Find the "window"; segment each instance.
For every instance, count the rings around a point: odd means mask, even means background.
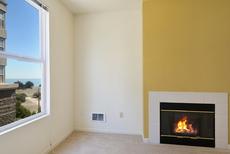
[[[5,73],[4,66],[0,65],[0,82],[1,84],[4,80]]]
[[[5,66],[0,65],[0,75],[4,75],[5,74],[4,67]]]
[[[1,38],[0,39],[0,51],[4,51],[5,49],[5,39]]]
[[[48,115],[50,111],[49,106],[50,102],[49,97],[49,47],[49,14],[46,7],[36,0],[0,0],[0,134],[36,120]]]
[[[6,14],[5,10],[0,10],[0,28],[3,28],[4,30],[5,26],[5,12]],[[4,4],[3,3],[3,5],[4,5]]]

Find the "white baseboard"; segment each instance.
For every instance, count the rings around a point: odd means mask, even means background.
[[[117,134],[132,135],[140,135],[139,133],[135,132],[126,131],[120,130],[104,129],[100,129],[88,128],[77,128],[76,131],[88,132],[99,133],[104,133],[113,134]]]
[[[149,138],[143,138],[143,142],[147,144],[150,144]]]
[[[143,143],[148,144],[152,144],[152,143],[149,138],[145,138],[143,134],[142,137]],[[230,144],[228,144],[227,149],[230,149]],[[173,145],[176,146],[184,146],[182,145]],[[170,145],[172,145],[171,143]]]
[[[41,153],[42,154],[52,154],[53,153],[52,150],[53,150],[60,144],[64,141],[76,131],[73,131],[66,136],[61,139],[61,140],[51,144],[52,145],[48,145]]]
[[[230,149],[230,144],[228,144],[228,149]]]
[[[149,138],[145,138],[143,134],[142,133],[142,137],[143,143],[150,144],[150,142]]]

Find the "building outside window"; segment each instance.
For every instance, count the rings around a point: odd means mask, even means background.
[[[49,17],[47,9],[43,4],[35,0],[0,0],[0,134],[1,134],[10,129],[11,130],[23,125],[25,123],[31,122],[37,119],[49,115],[49,31],[48,29]]]
[[[0,66],[0,83],[3,83],[4,82],[5,72],[5,66]]]
[[[0,10],[0,27],[4,29],[5,27],[5,12],[6,14],[5,10]],[[4,5],[4,4],[3,3],[3,5]]]
[[[4,51],[5,49],[5,39],[4,38],[0,38],[0,51]]]

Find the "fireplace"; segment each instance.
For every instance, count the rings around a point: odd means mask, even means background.
[[[225,149],[228,148],[228,93],[210,92],[174,92],[154,91],[150,91],[149,94],[149,138],[143,141],[154,144],[171,144],[205,146],[210,147],[221,148]],[[183,128],[183,126],[186,128],[193,126],[192,127],[194,131],[185,131],[184,129],[178,129],[179,133],[175,133],[175,124],[177,124]],[[187,124],[187,127],[185,127],[183,123]],[[166,111],[171,109],[171,112]],[[164,111],[161,111],[161,107]],[[176,110],[178,112],[173,112]],[[179,120],[181,122],[179,125]]]
[[[186,103],[176,103],[160,102],[160,143],[173,144],[185,145],[198,146],[211,147],[215,147],[215,105],[213,104]]]

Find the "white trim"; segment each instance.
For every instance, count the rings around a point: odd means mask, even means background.
[[[42,63],[43,62],[42,59],[39,59],[25,56],[21,56],[21,55],[10,52],[0,51],[0,57],[7,58],[15,59],[16,60],[27,62]]]
[[[230,149],[230,144],[228,144],[228,149]]]
[[[224,149],[227,148],[228,144],[228,93],[213,93],[191,92],[150,92],[149,95],[149,131],[150,137],[149,135],[150,141],[154,144],[160,144],[160,102],[165,102],[186,103],[190,103],[215,104],[215,144],[216,148],[220,148]],[[221,127],[217,127],[220,126],[221,124]]]
[[[70,137],[71,137],[71,135],[76,131],[73,131],[71,132],[67,135],[63,137],[62,138],[62,139],[53,143],[50,143],[50,145],[46,146],[47,147],[43,149],[41,153],[40,151],[40,154],[53,154],[51,153],[55,151],[52,151],[63,142]]]
[[[49,27],[49,12],[44,10],[45,9],[40,9],[40,15],[41,19],[40,22],[41,28],[40,26],[41,32],[41,53],[41,57],[43,61],[42,68],[43,73],[42,84],[43,84],[41,93],[43,97],[42,98],[41,102],[43,102],[41,107],[46,113],[50,113],[50,49],[49,42],[50,44]]]
[[[34,6],[35,8],[40,9],[42,8],[43,9],[47,11],[48,11],[48,7],[44,4],[42,4],[44,3],[39,0],[26,0],[26,2],[27,2]]]
[[[143,138],[143,143],[148,144],[152,143],[151,142],[150,143],[149,138]]]
[[[140,134],[128,131],[115,130],[111,129],[101,129],[87,128],[77,128],[76,131],[85,132],[100,133],[104,133],[113,134],[117,134],[132,135],[140,135]]]
[[[143,62],[144,64],[143,60],[144,62],[143,53],[144,45],[142,39],[143,41],[143,35],[144,37],[143,32],[144,24],[143,19],[144,21],[143,8],[144,8],[143,5],[144,4],[142,0],[140,0],[139,2],[140,8],[139,6],[140,16],[139,18],[140,22],[139,20],[140,27],[139,32],[140,30],[140,36],[139,36],[141,41],[140,42],[141,46],[140,44],[140,51],[139,55],[138,55],[140,59],[140,64],[139,62],[140,68],[139,67],[140,71],[140,74],[139,72],[140,78],[140,88],[139,86],[140,94],[141,94],[140,97],[141,97],[140,100],[140,112],[141,120],[139,125],[141,125],[140,130],[141,128],[141,132],[144,132],[144,126],[143,122],[144,118],[144,113],[142,112],[144,112],[143,108],[144,100],[144,95],[142,94],[144,90],[143,91],[144,87],[143,85],[144,83],[144,79],[143,74],[144,76],[144,71],[143,67],[144,69]]]
[[[23,119],[17,121],[4,126],[0,127],[0,135],[2,135],[10,132],[18,128],[21,128],[22,127],[30,124],[46,117],[50,115],[46,113],[40,113]]]
[[[143,143],[148,144],[152,143],[150,142],[149,138],[145,138],[143,134],[142,135],[142,139]]]
[[[38,5],[35,1],[31,0],[24,0],[36,9],[39,10],[41,9],[41,6]]]

